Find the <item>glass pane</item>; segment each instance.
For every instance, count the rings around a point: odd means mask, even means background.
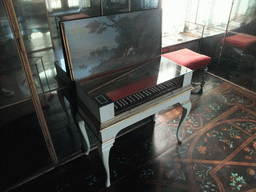
[[[58,89],[58,91],[49,92],[42,95],[44,99],[45,105],[42,104],[44,114],[47,124],[57,156],[60,161],[64,161],[71,157],[82,153],[82,137],[79,130],[75,125],[73,117],[71,113],[70,98],[70,91],[68,86],[64,88]]]
[[[131,11],[136,11],[146,9],[151,9],[158,8],[159,6],[159,0],[130,0],[131,2]],[[177,2],[178,1],[174,2],[177,3]]]
[[[204,26],[197,24],[191,23],[186,21],[186,22],[181,23],[184,25],[182,26],[180,26],[180,30],[176,31],[175,30],[165,33],[162,39],[162,45],[163,47],[167,47],[175,45],[178,45],[187,42],[186,47],[197,52],[199,50],[199,46],[200,40],[203,34],[205,26]]]
[[[18,54],[11,30],[2,1],[0,3],[0,142],[1,140],[0,148],[1,182],[3,190],[15,185],[33,175],[52,164],[39,124],[32,102],[30,98],[30,93],[23,69],[22,69]]]
[[[1,59],[0,66],[0,108],[29,98],[30,97],[30,93],[23,69],[22,68],[15,43],[13,37],[9,22],[5,13],[5,11],[2,2],[0,4],[1,9],[0,26],[0,61]]]
[[[59,40],[60,35],[59,22],[63,20],[78,19],[76,18],[89,17],[100,16],[101,13],[100,8],[100,0],[68,0],[68,4],[69,3],[71,7],[70,8],[65,10],[61,9],[61,3],[59,9],[60,10],[55,10],[50,6],[47,7],[48,15],[49,19],[49,23],[51,27],[51,31],[53,40],[53,43],[55,47],[61,44],[60,39]],[[56,2],[56,0],[48,0],[48,5]],[[74,6],[78,4],[79,8],[77,9],[71,8]]]
[[[60,37],[59,21],[66,20],[71,20],[86,17],[90,17],[100,15],[100,0],[96,0],[92,1],[88,0],[67,0],[58,2],[57,0],[46,0],[48,1],[40,0],[35,1],[19,0],[13,0],[19,23],[28,55],[31,68],[38,93],[43,93],[57,89],[58,85],[56,79],[55,80],[56,72],[54,62],[57,61],[63,60],[62,44]]]
[[[48,0],[48,5],[50,9],[61,9],[62,5],[61,4],[61,0],[50,0],[49,2]]]
[[[129,11],[129,1],[127,0],[102,0],[103,2],[103,14],[105,15],[109,15],[118,13],[127,12]]]
[[[54,49],[49,50],[37,52],[34,53],[29,55],[29,59],[31,68],[38,93],[48,92],[49,91],[54,90],[58,88],[58,86],[57,82],[55,78],[56,74],[56,70],[54,65],[55,57]]]
[[[34,79],[38,93],[46,92],[56,88],[57,83],[54,78],[55,74],[56,76],[54,66],[55,56],[52,36],[49,23],[45,1],[41,0],[35,1],[17,0],[13,0],[13,2],[21,31],[26,49]]]
[[[203,34],[204,30],[204,27],[206,26],[201,25],[188,22],[185,22],[184,33],[189,34],[194,37],[197,38],[201,38]]]
[[[235,0],[228,28],[228,32],[225,39],[223,39],[223,43],[224,43],[222,56],[221,60],[226,62],[222,62],[222,66],[229,66],[229,71],[226,77],[231,81],[239,85],[251,90],[256,91],[256,87],[255,83],[256,77],[255,78],[256,62],[256,10],[256,2],[249,0]]]
[[[68,6],[71,7],[78,7],[80,3],[79,4],[79,0],[68,0]]]
[[[163,1],[162,2],[162,31],[164,35],[168,35],[177,34],[183,32],[184,28],[185,20],[186,9],[186,5],[184,1],[180,1],[178,2],[175,0],[165,0]]]
[[[221,50],[222,44],[222,40],[224,37],[224,31],[216,28],[206,27],[205,28],[203,34],[203,38],[201,39],[199,47],[199,51],[200,53],[208,56],[211,57],[211,65],[207,66],[209,67],[209,71],[212,72],[215,70],[218,64],[219,57]]]
[[[198,0],[197,1],[189,0],[187,1],[186,12],[186,20],[190,22],[195,22],[195,23],[203,25],[217,28],[225,30],[227,25],[228,20],[230,11],[232,6],[232,0],[224,0],[226,1],[220,0],[213,0],[215,1],[210,0],[206,0],[202,1]]]
[[[20,182],[25,180],[30,177],[39,173],[44,169],[46,169],[53,164],[49,155],[47,147],[43,137],[41,129],[31,100],[26,100],[10,106],[6,106],[0,109],[0,140],[1,142],[0,147],[1,151],[0,152],[1,156],[0,160],[1,164],[1,181],[3,189],[5,189],[17,184]],[[42,97],[40,97],[41,102],[44,102]]]
[[[186,21],[190,22],[194,23],[192,22],[196,23],[197,21],[197,13],[199,4],[198,0],[187,0],[186,2],[185,0],[186,6],[183,7],[186,8],[186,13],[185,15]],[[163,2],[164,2],[169,0],[163,0]],[[173,1],[175,0],[171,0]]]
[[[52,42],[46,12],[46,8],[45,1],[39,0],[41,1],[35,1],[17,0],[13,0],[13,2],[21,30],[21,32],[23,36],[26,49],[28,53],[36,51],[47,48],[52,47]]]
[[[256,35],[256,1],[252,0],[235,0],[234,3],[230,20],[230,25],[229,23],[228,29],[231,31],[248,34],[251,35]]]

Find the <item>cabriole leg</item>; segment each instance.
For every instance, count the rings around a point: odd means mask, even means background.
[[[192,102],[188,101],[184,103],[183,102],[182,107],[183,109],[181,119],[177,129],[177,133],[176,134],[179,145],[181,143],[181,139],[179,135],[179,130],[183,125],[185,121],[185,120],[189,113],[191,109],[191,103]]]
[[[88,155],[90,151],[90,143],[86,129],[85,124],[85,123],[79,115],[77,115],[76,118],[77,123],[80,130],[82,134],[84,140],[87,146],[87,151],[84,152],[85,155]]]
[[[65,101],[64,96],[59,92],[61,91],[57,91],[58,98],[63,109],[67,117],[68,123],[69,128],[71,124],[71,122],[70,117],[68,111]]]
[[[109,159],[109,155],[111,147],[112,147],[115,140],[113,137],[112,139],[107,141],[103,143],[99,142],[97,142],[98,150],[103,162],[105,168],[107,180],[106,181],[106,187],[109,187],[110,185],[110,176]]]

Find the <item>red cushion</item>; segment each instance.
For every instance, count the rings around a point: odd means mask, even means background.
[[[118,100],[127,96],[135,93],[151,86],[157,84],[157,76],[155,76],[150,78],[144,79],[142,80],[126,86],[124,86],[121,88],[111,91],[105,94],[113,101],[114,101]]]
[[[238,34],[240,35],[236,35],[228,37],[225,40],[225,44],[226,44],[233,47],[243,51],[248,48],[256,47],[256,37],[254,36],[243,34]]]
[[[162,56],[175,62],[192,70],[196,70],[197,69],[202,68],[209,65],[211,61],[211,57],[210,57],[197,53],[186,48],[180,50],[164,54]]]

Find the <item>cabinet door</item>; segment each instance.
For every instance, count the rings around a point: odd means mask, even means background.
[[[231,81],[252,91],[256,91],[255,83],[256,79],[255,75],[256,73],[256,10],[256,1],[238,0],[234,0],[233,6],[228,23],[227,32],[225,38],[222,39],[223,46],[219,64],[219,68],[226,72],[224,75],[224,77]]]
[[[21,39],[16,36],[12,32],[16,21],[10,13],[13,9],[8,9],[8,17],[2,0],[0,3],[0,143],[0,152],[1,156],[0,158],[2,189],[6,189],[24,180],[33,174],[38,173],[38,170],[42,170],[53,164],[42,130],[38,119],[38,115],[34,106],[35,100],[32,99],[32,93],[29,87],[33,82],[28,83],[27,74],[24,70],[24,58],[27,53],[20,54],[21,46],[22,44]],[[43,98],[39,96],[38,100],[43,102]],[[10,23],[11,20],[15,23]]]

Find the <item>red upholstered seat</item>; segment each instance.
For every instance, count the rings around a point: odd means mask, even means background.
[[[162,56],[181,65],[186,67],[192,70],[202,69],[203,71],[202,77],[202,81],[200,84],[201,88],[196,92],[193,93],[202,93],[205,82],[204,80],[205,74],[207,70],[207,66],[209,65],[211,61],[211,57],[210,57],[197,53],[186,48],[180,50],[168,53],[162,54]],[[193,89],[192,93],[194,91]]]
[[[180,50],[168,53],[163,54],[162,56],[175,62],[192,70],[203,68],[209,65],[211,61],[211,57],[210,57],[197,53],[186,48]]]
[[[245,34],[240,34],[232,36],[226,38],[225,40],[225,44],[243,51],[250,48],[254,48],[255,50],[256,44],[256,37],[254,36],[249,35]]]

